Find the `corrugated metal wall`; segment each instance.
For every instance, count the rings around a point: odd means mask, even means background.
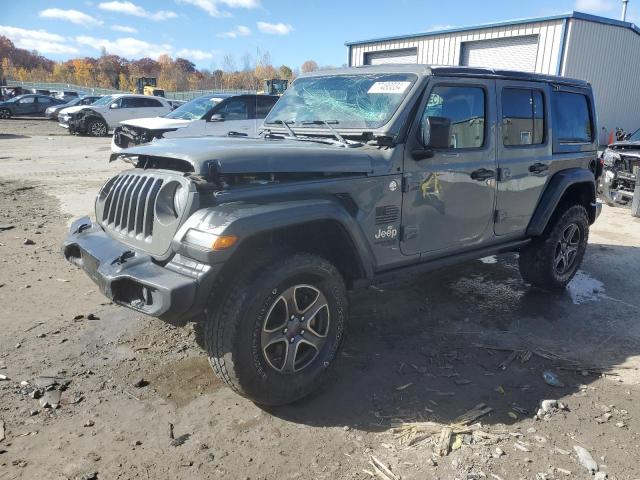
[[[456,32],[399,40],[393,40],[368,44],[352,45],[351,50],[351,65],[356,66],[364,65],[365,52],[410,48],[414,47],[418,49],[418,63],[441,65],[460,65],[461,43],[468,41],[476,41],[526,35],[538,35],[539,39],[535,72],[549,74],[556,74],[561,47],[563,20],[553,20],[544,22],[486,28],[461,32]]]
[[[630,132],[640,127],[640,35],[626,28],[573,19],[568,24],[565,55],[561,71],[562,75],[587,80],[593,85],[600,130],[603,126],[608,130],[620,127]]]

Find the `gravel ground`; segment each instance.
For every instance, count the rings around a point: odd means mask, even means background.
[[[630,217],[628,210],[606,208],[592,230],[584,265],[566,293],[549,294],[531,290],[520,280],[515,255],[491,257],[351,295],[348,333],[335,378],[317,394],[294,405],[265,410],[237,396],[215,379],[190,327],[177,329],[110,304],[84,274],[62,260],[58,249],[71,217],[91,213],[94,195],[102,182],[125,165],[107,163],[109,140],[57,135],[55,122],[13,120],[0,122],[0,223],[15,227],[0,232],[0,376],[0,421],[0,479],[154,479],[197,478],[226,479],[373,479],[372,455],[401,479],[527,479],[592,478],[573,447],[582,447],[590,453],[599,470],[613,479],[640,479],[640,384],[640,299],[640,220]],[[454,423],[451,453],[439,457],[437,441],[444,426]],[[479,404],[487,405],[486,414],[462,427],[458,417]],[[561,402],[538,419],[535,412],[546,398]],[[556,374],[564,386],[552,388],[541,377],[546,370]],[[36,399],[51,383],[53,390]]]

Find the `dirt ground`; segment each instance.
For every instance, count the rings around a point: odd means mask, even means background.
[[[265,410],[232,393],[215,379],[190,327],[177,329],[110,304],[83,273],[64,262],[58,250],[71,217],[93,212],[93,197],[102,182],[125,165],[108,163],[109,139],[72,137],[51,121],[0,120],[0,223],[15,226],[0,232],[0,376],[0,427],[0,479],[372,479],[371,454],[401,479],[579,479],[593,477],[579,461],[574,446],[583,447],[610,479],[640,479],[640,275],[640,219],[631,218],[627,209],[606,208],[593,228],[583,267],[565,293],[549,294],[530,289],[520,279],[515,254],[491,257],[351,295],[348,333],[335,378],[316,394],[294,405]],[[492,410],[467,427],[455,426],[449,455],[436,455],[441,429],[480,403]],[[33,388],[54,382],[67,385],[56,409],[43,407]],[[535,418],[542,399],[559,400],[561,406]],[[552,387],[543,380],[545,370],[555,373],[564,386]]]

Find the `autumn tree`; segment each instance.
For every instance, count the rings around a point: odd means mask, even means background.
[[[317,63],[313,60],[307,60],[301,65],[301,69],[302,73],[308,73],[312,72],[317,71],[319,67]]]

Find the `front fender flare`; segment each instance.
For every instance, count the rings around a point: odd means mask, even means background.
[[[319,221],[333,221],[338,223],[351,240],[366,278],[373,278],[373,256],[364,234],[355,218],[336,200],[329,198],[313,198],[292,200],[263,204],[247,202],[230,203],[202,209],[194,213],[179,230],[174,238],[174,248],[181,253],[209,264],[224,262],[248,239],[257,235],[280,229],[297,226]],[[236,235],[241,241],[230,249],[222,251],[205,250],[185,244],[182,240],[190,227],[218,235]]]
[[[570,168],[556,173],[549,181],[540,199],[527,228],[527,236],[538,236],[542,234],[563,196],[570,187],[577,184],[587,184],[590,190],[588,212],[591,223],[595,221],[596,213],[596,193],[595,178],[593,172],[584,168]]]

